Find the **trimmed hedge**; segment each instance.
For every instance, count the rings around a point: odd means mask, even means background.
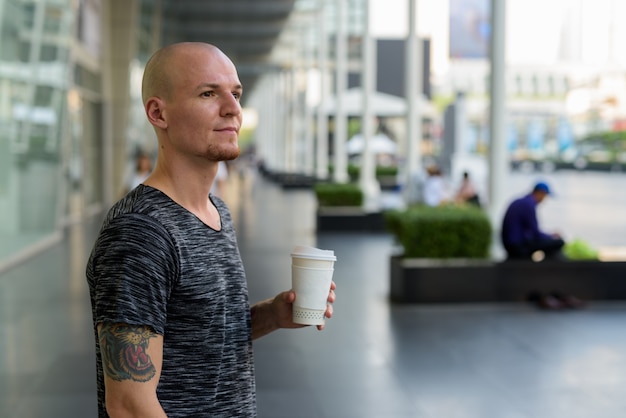
[[[394,176],[398,174],[398,166],[383,166],[377,165],[375,169],[375,176],[378,178],[388,176]],[[359,179],[361,166],[349,163],[346,168],[349,177],[353,182]],[[334,166],[331,164],[329,164],[328,169],[330,174],[333,174]]]
[[[351,183],[342,184],[340,183],[317,183],[314,188],[318,203],[318,206],[323,207],[334,206],[332,207],[343,206],[362,206],[364,198],[363,192],[357,184]]]
[[[436,207],[420,206],[411,207],[405,210],[393,210],[385,212],[385,226],[394,235],[396,239],[404,248],[403,258],[488,258],[492,239],[492,228],[488,217],[481,209],[468,205],[449,205]]]
[[[626,142],[626,130],[621,131],[611,131],[599,132],[593,133],[582,139],[582,141],[595,142],[599,142],[603,143],[608,146],[617,143],[622,142],[622,143]]]

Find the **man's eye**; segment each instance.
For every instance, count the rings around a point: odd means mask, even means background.
[[[202,93],[203,96],[208,97],[214,96],[214,91],[207,91]]]
[[[238,100],[240,100],[241,96],[241,93],[234,92],[233,94],[233,98],[234,97]]]

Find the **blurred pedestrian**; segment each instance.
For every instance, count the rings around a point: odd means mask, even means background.
[[[225,196],[227,182],[229,175],[229,170],[228,166],[225,161],[219,161],[218,168],[213,184],[211,188],[211,192],[223,200]]]
[[[533,261],[550,260],[563,260],[567,259],[562,252],[565,242],[559,233],[545,233],[539,227],[535,208],[548,196],[552,194],[551,189],[546,182],[537,182],[530,193],[513,201],[508,207],[502,222],[501,239],[510,261],[516,259]],[[584,303],[576,297],[558,290],[546,294],[538,291],[533,291],[528,294],[527,299],[541,308],[546,309],[579,308],[583,307]]]
[[[469,174],[466,170],[463,175],[461,184],[457,192],[455,199],[457,203],[468,203],[480,207],[480,200],[477,192],[474,185],[469,176]]]
[[[536,211],[537,207],[547,196],[551,195],[551,190],[548,184],[544,182],[537,182],[531,192],[511,202],[506,211],[502,222],[501,237],[502,243],[510,259],[531,259],[535,253],[540,252],[546,259],[565,259],[562,250],[565,242],[559,233],[546,233],[541,230],[538,223]]]
[[[450,196],[448,185],[443,177],[441,170],[438,166],[432,165],[427,168],[427,177],[424,182],[423,191],[423,200],[426,205],[434,207],[449,202]]]
[[[145,181],[151,173],[153,168],[153,163],[152,159],[149,154],[141,151],[136,155],[135,162],[134,171],[130,175],[126,181],[125,188],[124,192],[127,193]]]

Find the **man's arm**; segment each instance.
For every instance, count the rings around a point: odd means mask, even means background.
[[[295,291],[291,290],[280,293],[272,299],[268,299],[257,303],[251,309],[252,335],[253,340],[261,337],[281,328],[301,328],[309,325],[295,324],[292,319],[292,305],[296,298]],[[336,297],[335,294],[336,284],[332,282],[328,298],[328,302],[325,317],[331,318],[333,313],[332,303],[334,303]],[[318,330],[323,330],[324,325],[317,325]]]
[[[167,417],[157,398],[156,391],[161,372],[163,351],[163,337],[157,334],[148,326],[105,322],[98,325],[99,340],[104,374],[106,408],[110,418],[127,417],[139,418],[140,417],[160,418]]]

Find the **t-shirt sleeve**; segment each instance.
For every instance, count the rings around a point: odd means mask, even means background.
[[[108,321],[150,326],[159,334],[163,335],[166,318],[168,299],[172,288],[178,279],[178,266],[175,246],[166,230],[151,218],[144,215],[130,214],[120,216],[108,224],[101,232],[94,250],[95,315],[96,322]]]

